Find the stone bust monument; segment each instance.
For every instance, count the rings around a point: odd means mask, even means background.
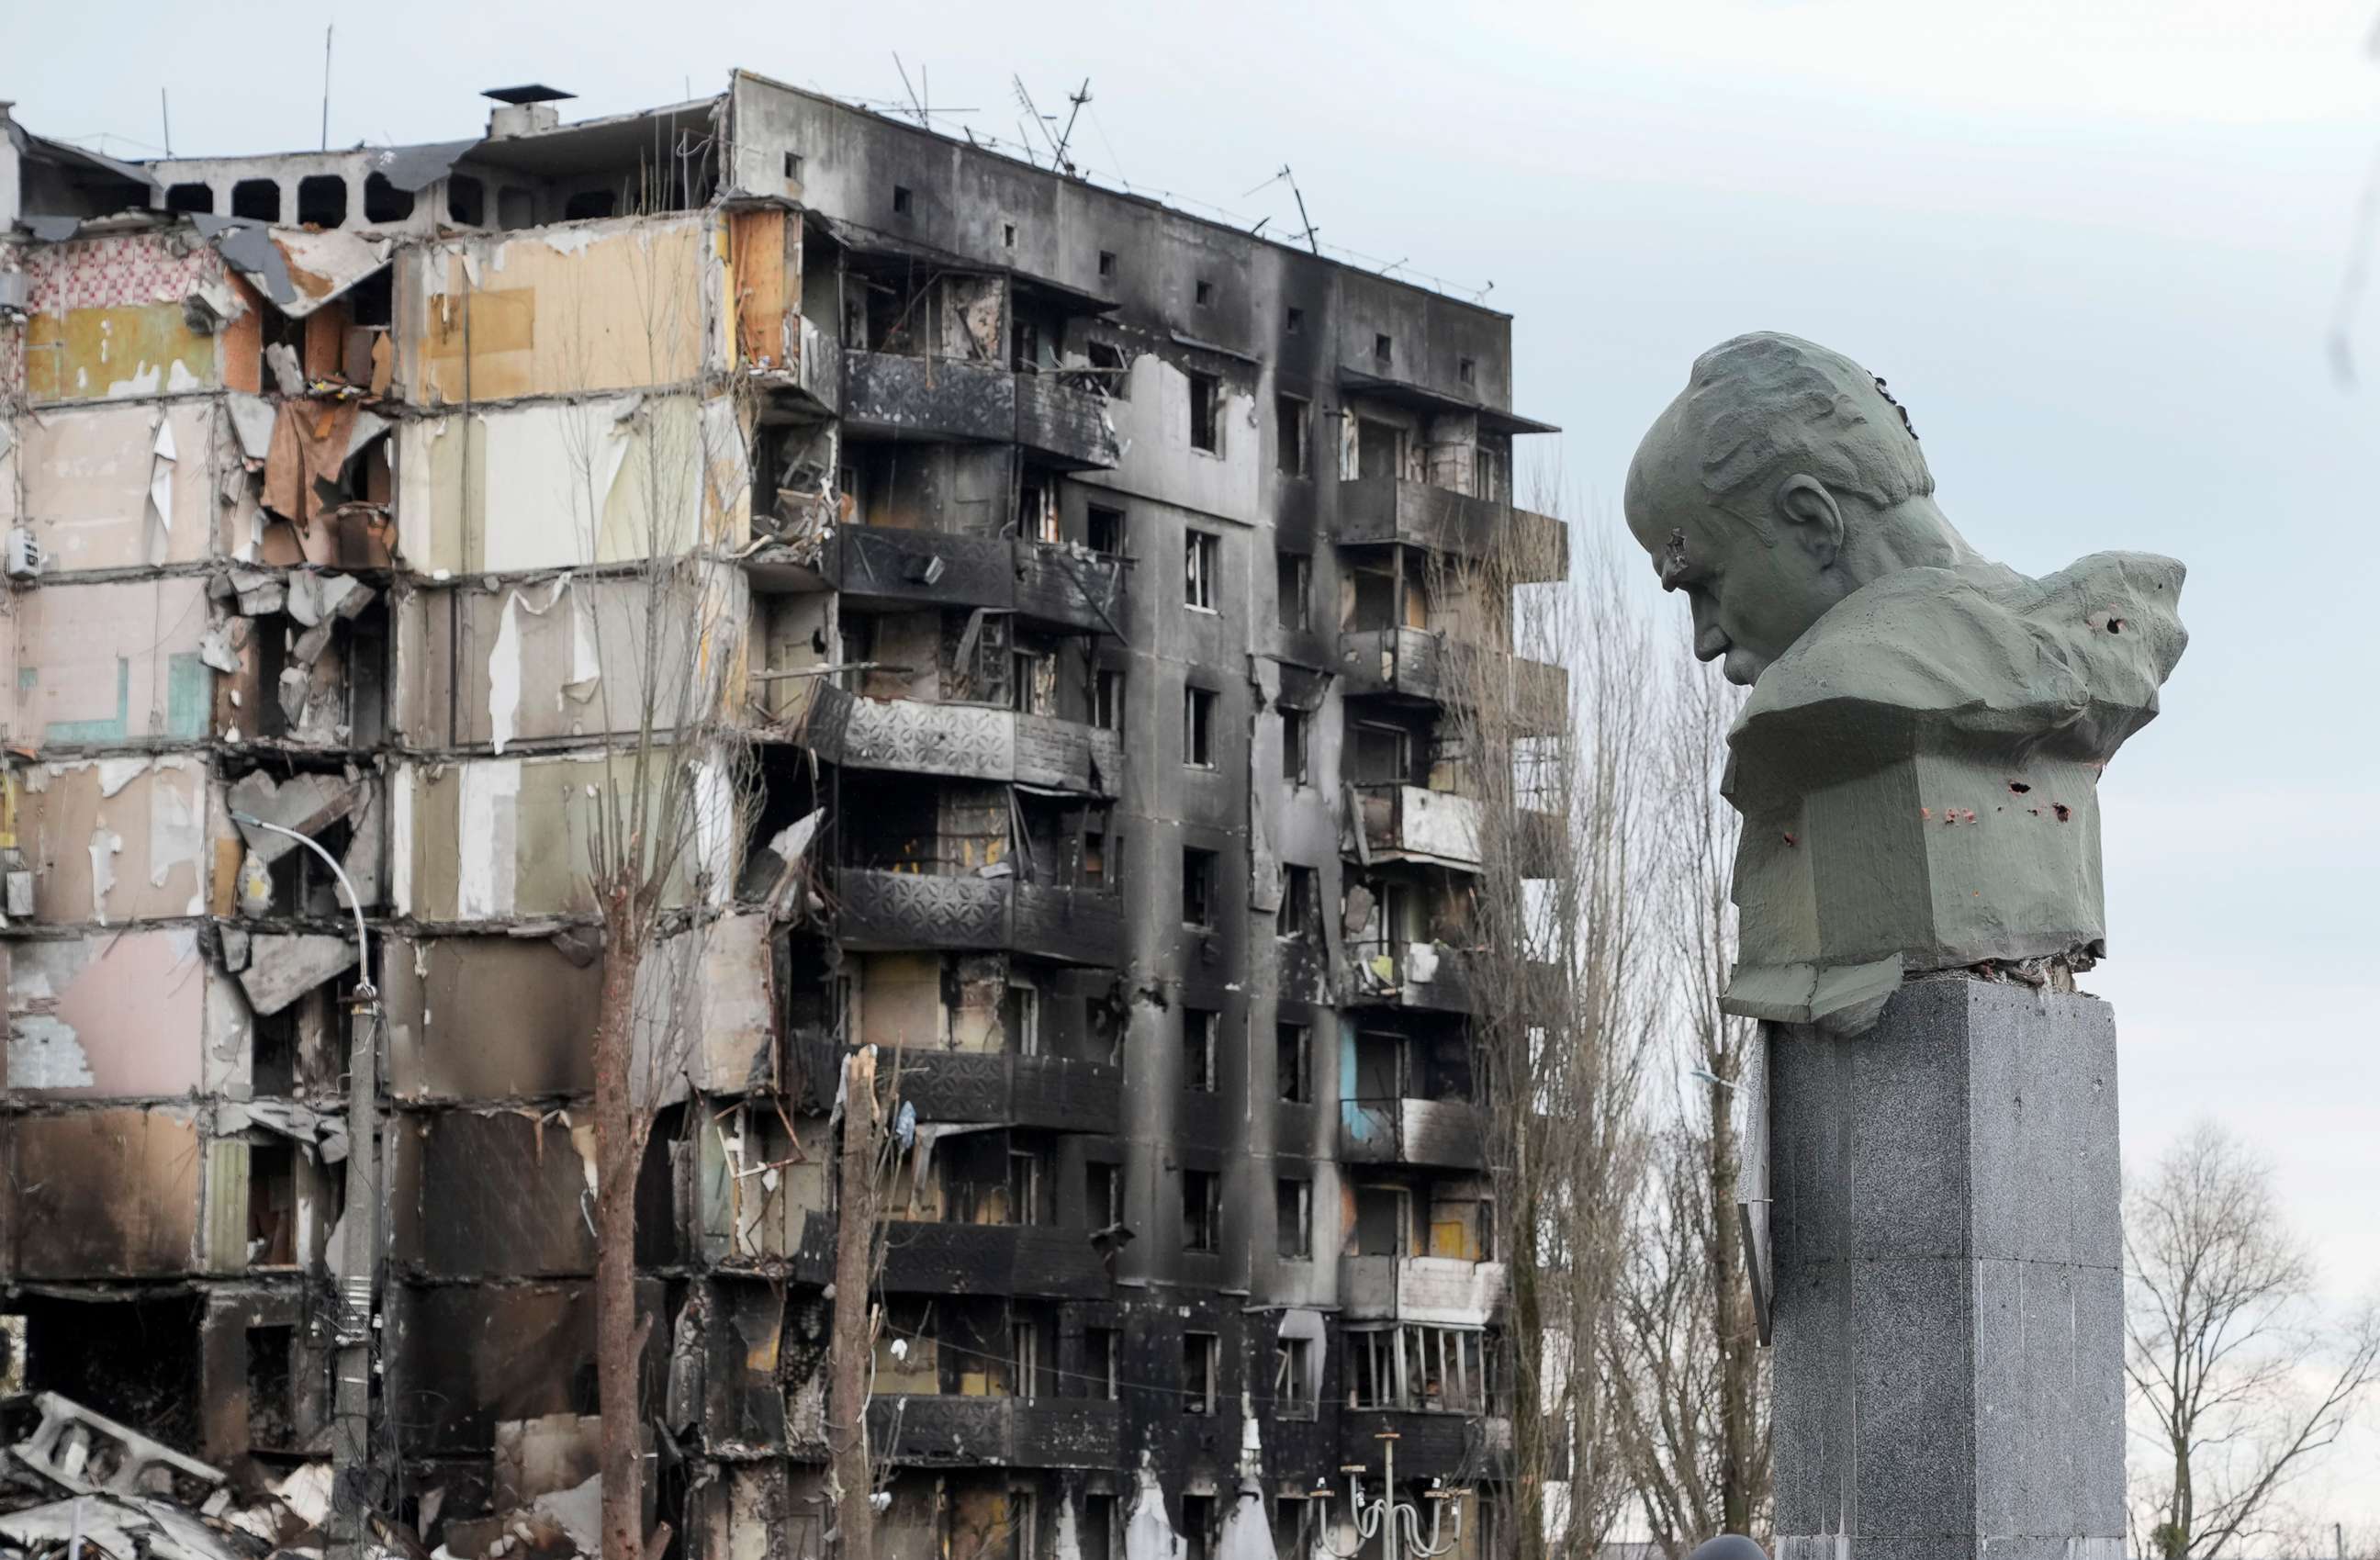
[[[2096,791],[2098,773],[2126,740],[2156,714],[2158,691],[2187,643],[2177,611],[2183,566],[2151,553],[2099,552],[2037,580],[1980,557],[1952,527],[1934,500],[1934,481],[1910,418],[1876,377],[1837,353],[1788,335],[1742,335],[1706,352],[1637,449],[1625,487],[1625,517],[1668,588],[1687,596],[1696,654],[1753,690],[1734,729],[1724,791],[1743,818],[1734,883],[1742,941],[1726,1003],[1734,1013],[1847,1034],[1864,1031],[1908,975],[1987,964],[2038,983],[2063,980],[2106,952]]]

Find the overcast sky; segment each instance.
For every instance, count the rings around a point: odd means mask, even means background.
[[[1747,329],[1785,329],[1843,349],[1888,379],[1924,437],[1948,514],[1984,551],[2037,574],[2104,548],[2169,551],[2192,566],[2182,609],[2193,638],[2156,721],[2118,759],[2104,787],[2111,960],[2085,983],[2118,1005],[2127,1154],[2137,1165],[2196,1115],[2212,1114],[2268,1153],[2342,1296],[2380,1286],[2380,1143],[2370,1089],[2380,979],[2371,897],[2380,878],[2373,441],[2380,391],[2380,299],[2354,329],[2371,386],[2342,387],[2325,353],[2368,168],[2380,150],[2380,64],[2368,53],[2375,0],[1992,0],[1954,8],[1891,0],[1479,7],[1381,0],[1307,14],[1281,5],[719,5],[244,4],[234,14],[83,1],[12,6],[0,91],[36,132],[152,150],[167,89],[177,151],[220,154],[314,146],[320,130],[323,23],[336,24],[328,123],[333,144],[457,139],[483,124],[480,88],[539,79],[579,93],[574,112],[602,115],[717,90],[733,65],[852,98],[903,97],[892,54],[978,135],[1018,136],[1014,71],[1047,110],[1090,78],[1076,152],[1099,176],[1295,226],[1285,187],[1249,191],[1291,163],[1324,239],[1476,288],[1515,316],[1516,408],[1567,429],[1554,445],[1586,523],[1609,523],[1629,451],[1701,349]],[[2380,1486],[2376,1438],[2337,1468],[2338,1486]]]

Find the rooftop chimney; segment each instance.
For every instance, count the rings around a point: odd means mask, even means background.
[[[504,139],[552,130],[560,124],[556,102],[573,99],[574,94],[540,84],[526,84],[485,91],[482,95],[498,104],[491,113],[488,133],[489,139]]]

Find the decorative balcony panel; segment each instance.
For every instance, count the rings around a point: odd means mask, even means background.
[[[1099,1299],[1110,1292],[1108,1273],[1086,1229],[1072,1227],[978,1224],[891,1220],[885,1226],[882,1285],[889,1291],[1055,1299]]]
[[[840,936],[848,946],[869,950],[1004,949],[1064,962],[1113,966],[1123,959],[1123,934],[1120,896],[1111,892],[1023,883],[1012,877],[941,876],[844,867],[836,873],[835,887],[841,907]]]
[[[1567,578],[1567,527],[1563,522],[1495,500],[1484,499],[1407,479],[1375,477],[1342,480],[1339,487],[1339,540],[1345,545],[1402,543],[1471,561],[1493,559],[1512,568],[1517,583],[1538,583]]]
[[[1348,1409],[1340,1416],[1341,1454],[1348,1464],[1360,1464],[1376,1474],[1382,1469],[1382,1433],[1395,1433],[1398,1478],[1437,1478],[1462,1483],[1511,1477],[1512,1431],[1508,1418],[1452,1412],[1409,1410]],[[1476,1500],[1466,1504],[1465,1523],[1477,1519]]]
[[[848,596],[925,604],[1011,611],[1039,623],[1075,631],[1120,634],[1125,575],[1123,560],[1073,545],[905,527],[844,526],[832,532],[821,552],[820,570],[825,581]]]
[[[813,693],[802,740],[823,759],[852,768],[941,775],[972,780],[1017,782],[1111,797],[1122,793],[1122,744],[1118,733],[1073,721],[985,706],[869,698],[824,685]]]
[[[1016,442],[1050,461],[1076,468],[1112,468],[1120,455],[1118,440],[1107,412],[1105,397],[1099,392],[1072,382],[1063,375],[1027,373],[1016,375]]]
[[[993,1123],[1056,1131],[1114,1133],[1121,1121],[1121,1069],[1110,1065],[1056,1057],[940,1050],[905,1053],[902,1058],[902,1096],[926,1122]]]
[[[1351,1322],[1383,1321],[1476,1327],[1489,1323],[1505,1294],[1506,1264],[1436,1257],[1346,1256],[1340,1259],[1340,1300],[1343,1320]]]
[[[1436,632],[1407,627],[1344,632],[1338,644],[1345,693],[1354,695],[1383,695],[1445,705],[1465,702],[1483,687],[1503,699],[1523,721],[1548,729],[1563,710],[1567,697],[1567,674],[1562,668],[1477,647]]]
[[[843,353],[842,411],[845,432],[869,436],[1020,444],[1050,463],[1078,469],[1113,467],[1119,456],[1119,445],[1099,393],[1070,382],[1063,374],[1015,373],[991,364],[850,350]]]
[[[868,1400],[869,1442],[897,1465],[956,1467],[968,1466],[1054,1469],[1120,1469],[1125,1466],[1120,1406],[1113,1402],[1072,1398],[1038,1398],[914,1395],[877,1396]]]
[[[1468,1101],[1392,1100],[1342,1100],[1338,1155],[1343,1162],[1439,1167],[1477,1169],[1485,1165],[1487,1116]]]
[[[1361,942],[1349,944],[1349,973],[1343,999],[1348,1005],[1402,1007],[1425,1010],[1468,1014],[1475,1010],[1468,960],[1463,951],[1438,942],[1392,943]]]

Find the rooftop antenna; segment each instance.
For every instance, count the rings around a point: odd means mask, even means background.
[[[1311,222],[1300,189],[1288,164],[1284,163],[1279,176],[1289,182],[1300,214],[1300,220],[1305,224],[1304,231],[1296,236],[1307,241],[1311,251],[1318,258],[1319,250],[1316,236],[1319,228]]]
[[[1050,128],[1055,115],[1043,115],[1035,105],[1020,76],[1013,75],[1012,79],[1018,100],[1030,122],[1038,128],[1053,157],[1053,166],[1063,174],[1072,175],[1075,171],[1072,163],[1067,161],[1064,142]],[[1084,101],[1087,101],[1087,78],[1086,79]],[[1072,122],[1071,115],[1066,132],[1071,135]]]
[[[166,89],[161,85],[160,92],[161,116],[165,153],[169,158],[172,154],[170,127],[170,113]]]
[[[921,127],[929,127],[929,115],[923,101],[910,82],[896,51],[892,55],[905,90],[908,93],[913,110]]]
[[[321,127],[321,150],[327,152],[327,125],[332,61],[333,28],[326,24],[323,82]]]
[[[1066,156],[1075,121],[1083,106],[1091,101],[1089,79],[1087,75],[1080,90],[1070,95],[1071,108],[1065,127],[1057,139],[1056,150],[1060,163],[1070,175],[1075,171],[1074,165]]]

